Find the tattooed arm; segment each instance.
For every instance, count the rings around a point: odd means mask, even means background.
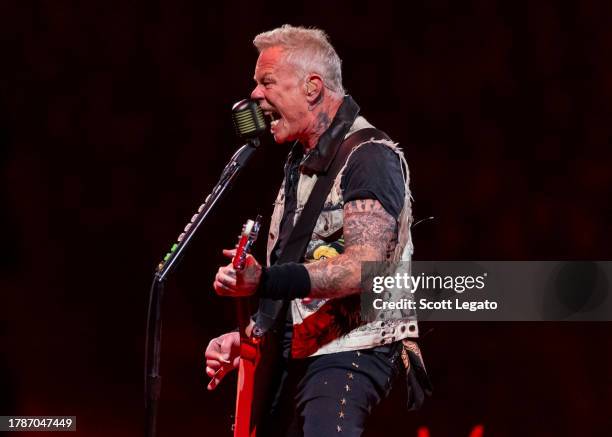
[[[383,207],[379,201],[370,199],[347,202],[344,206],[344,231],[345,249],[343,253],[335,257],[305,265],[310,277],[311,285],[311,292],[308,297],[317,298],[327,298],[340,297],[360,292],[361,270],[361,261],[385,261],[389,253],[394,250],[397,240],[397,222]]]

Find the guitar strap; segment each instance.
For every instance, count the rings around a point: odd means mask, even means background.
[[[284,247],[278,259],[277,264],[302,261],[313,231],[326,199],[340,170],[344,165],[352,149],[356,146],[370,139],[378,140],[382,139],[391,140],[384,132],[374,128],[366,128],[357,131],[344,140],[336,150],[336,153],[329,167],[327,172],[319,175],[307,202]],[[262,298],[259,305],[259,310],[255,317],[254,335],[260,336],[269,331],[275,324],[279,318],[279,314],[285,314],[289,301],[285,301]]]

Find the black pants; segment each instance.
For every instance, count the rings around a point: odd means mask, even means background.
[[[403,366],[400,359],[401,343],[364,350],[329,354],[301,360],[290,360],[285,363],[270,413],[258,434],[267,437],[295,437],[360,436],[363,432],[366,419],[374,407],[389,393],[394,380]]]

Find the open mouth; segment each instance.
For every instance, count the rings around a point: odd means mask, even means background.
[[[278,123],[282,117],[281,116],[278,112],[271,110],[267,110],[263,112],[265,113],[264,114],[269,118],[271,127],[274,128]]]

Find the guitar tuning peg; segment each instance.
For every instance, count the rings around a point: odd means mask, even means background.
[[[184,229],[184,232],[187,233],[190,229],[192,226],[192,224],[190,223],[186,225]]]
[[[198,216],[198,214],[194,214],[191,219],[191,223],[193,223]]]
[[[203,205],[202,203],[198,209],[198,213],[201,213],[205,205],[205,203],[203,203]]]
[[[181,233],[177,240],[177,241],[182,242],[182,241],[184,238],[186,234],[184,231],[183,233]]]

